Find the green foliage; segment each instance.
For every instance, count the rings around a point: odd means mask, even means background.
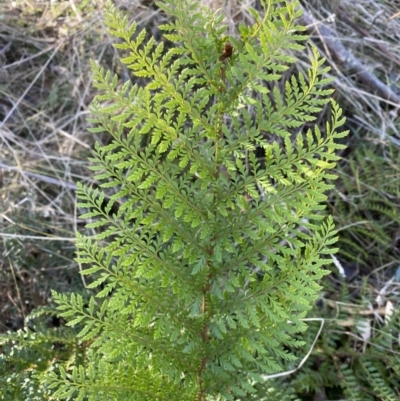
[[[67,327],[49,328],[49,321],[48,317],[55,314],[54,308],[42,307],[35,310],[27,319],[27,324],[25,328],[16,332],[9,332],[0,336],[0,399],[14,401],[18,400],[31,401],[51,400],[45,384],[48,372],[57,371],[60,366],[73,366],[82,364],[85,359],[85,344],[77,339],[75,331]]]
[[[398,243],[397,239],[399,214],[399,152],[394,146],[376,147],[372,150],[370,145],[359,140],[354,150],[336,171],[339,177],[336,188],[330,193],[328,212],[332,213],[339,228],[338,257],[345,266],[347,262],[358,262],[361,270],[352,283],[343,282],[338,290],[338,282],[324,279],[324,293],[327,298],[335,299],[342,305],[354,305],[355,310],[350,314],[341,310],[332,312],[329,308],[314,308],[310,315],[324,317],[330,324],[325,324],[325,328],[318,343],[305,366],[295,375],[275,384],[278,388],[285,384],[298,395],[304,401],[313,398],[316,392],[325,392],[328,399],[347,399],[357,401],[385,401],[400,398],[398,390],[400,379],[399,343],[397,338],[399,319],[398,313],[387,323],[369,319],[371,326],[371,337],[364,346],[356,325],[364,320],[365,316],[357,315],[356,310],[366,310],[376,302],[376,290],[371,290],[372,286],[383,285],[396,270],[398,266]],[[301,337],[309,346],[315,338],[316,327],[311,326]],[[380,266],[389,266],[370,277],[378,277],[378,283],[364,276],[363,282],[358,278]],[[342,326],[343,321],[351,325],[346,327]],[[390,301],[397,303],[393,296]],[[390,276],[384,276],[388,271]]]
[[[324,329],[306,364],[295,374],[273,383],[273,387],[277,389],[284,389],[301,400],[314,399],[316,393],[325,394],[326,399],[343,399],[355,401],[392,401],[400,398],[399,386],[400,378],[400,348],[398,337],[400,326],[400,314],[398,310],[390,317],[385,317],[385,321],[367,319],[371,325],[371,335],[364,341],[360,334],[360,323],[366,322],[366,316],[358,312],[369,310],[348,301],[347,284],[342,286],[343,292],[337,298],[341,300],[340,305],[353,305],[348,311],[342,310],[333,310],[325,305],[314,307],[310,314],[324,316],[326,320]],[[308,344],[305,348],[310,347],[317,333],[317,325],[310,325],[309,329],[300,336]],[[269,388],[264,385],[259,387],[258,394],[262,395]],[[297,354],[303,358],[304,352],[298,350]],[[278,398],[266,398],[272,401]]]
[[[281,76],[296,60],[284,51],[303,49],[303,28],[293,23],[299,15],[297,1],[264,1],[264,13],[252,12],[257,23],[240,27],[240,37],[227,37],[221,16],[199,8],[197,1],[169,0],[158,5],[172,18],[169,23],[161,26],[165,39],[175,44],[168,49],[151,38],[146,42],[146,31],[137,32],[135,22],[131,24],[109,3],[105,21],[110,33],[123,40],[114,46],[129,53],[122,61],[137,76],[145,79],[146,85],[119,84],[118,77],[93,63],[94,83],[102,92],[93,102],[93,132],[108,132],[113,139],[107,146],[96,145],[92,168],[101,184],[99,189],[78,185],[79,208],[88,209],[81,217],[92,221],[86,226],[99,232],[93,237],[77,236],[77,262],[90,266],[82,272],[95,278],[89,287],[100,291],[86,303],[80,295],[53,294],[59,310],[70,326],[83,325],[78,338],[91,344],[84,363],[49,373],[47,382],[56,399],[97,400],[220,400],[243,399],[256,391],[255,386],[265,381],[263,375],[277,372],[297,360],[294,351],[305,343],[295,335],[307,329],[303,320],[321,289],[317,281],[327,273],[322,267],[327,264],[336,239],[332,220],[321,217],[326,191],[333,186],[325,182],[335,177],[329,173],[338,159],[334,152],[344,147],[336,142],[347,134],[336,130],[344,123],[339,107],[330,98],[332,91],[325,88],[329,80],[321,77],[327,70],[315,48],[310,51],[311,68],[306,75],[292,75],[285,82]],[[315,120],[317,115],[329,102],[332,110],[331,120],[322,133],[318,127],[303,133],[303,126]]]
[[[399,151],[393,146],[371,148],[369,144],[357,142],[357,147],[337,171],[339,177],[335,190],[331,192],[328,211],[334,215],[336,224],[340,227],[338,245],[338,257],[345,266],[349,262],[359,262],[361,277],[368,266],[368,273],[381,266],[393,266],[392,275],[398,265],[398,244],[397,237],[399,221]],[[366,319],[356,314],[350,317],[355,322],[350,329],[339,326],[340,321],[349,321],[349,315],[342,312],[334,316],[325,311],[322,315],[329,319],[336,318],[323,333],[319,346],[319,351],[312,354],[308,363],[304,368],[291,382],[298,394],[307,394],[323,389],[331,393],[331,398],[342,398],[358,401],[370,401],[399,399],[398,389],[400,380],[398,341],[394,340],[394,333],[398,332],[398,315],[392,318],[390,324],[375,323],[372,327],[371,337],[365,349],[351,335],[360,336],[356,329],[358,319]],[[373,305],[376,294],[365,293],[365,288],[372,284],[365,279],[362,284],[359,280],[351,286],[356,289],[350,297],[348,283],[342,285],[339,295],[336,287],[327,281],[324,282],[324,291],[328,294],[335,294],[339,303],[356,305],[360,303],[360,296],[364,304],[368,302]],[[311,336],[306,342],[310,342],[315,338]],[[306,335],[312,333],[311,328]],[[316,312],[320,317],[321,311]],[[317,373],[314,366],[318,366]]]

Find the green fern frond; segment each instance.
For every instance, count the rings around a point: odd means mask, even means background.
[[[120,84],[117,77],[93,62],[94,85],[103,92],[92,102],[92,132],[108,132],[113,140],[107,146],[96,145],[92,167],[99,187],[77,186],[78,206],[84,210],[82,217],[89,220],[87,228],[97,231],[93,237],[77,236],[77,262],[87,265],[82,272],[94,278],[88,288],[99,288],[98,296],[85,299],[79,295],[52,294],[61,314],[72,327],[79,327],[78,339],[90,342],[87,364],[50,374],[49,383],[57,398],[156,400],[232,400],[249,396],[255,392],[254,383],[263,383],[265,374],[276,373],[297,359],[292,351],[304,343],[294,336],[308,329],[303,320],[322,287],[317,283],[326,273],[337,237],[332,218],[324,219],[321,212],[337,160],[336,152],[344,147],[337,143],[347,132],[339,132],[344,123],[341,110],[331,97],[324,61],[314,47],[310,49],[310,70],[284,80],[283,93],[279,90],[278,82],[296,60],[282,50],[303,48],[303,29],[294,23],[299,14],[297,1],[263,1],[264,13],[254,13],[256,24],[240,29],[242,37],[228,37],[221,16],[199,7],[196,1],[168,1],[158,4],[172,19],[161,27],[167,40],[175,43],[173,49],[149,39],[109,3],[105,19],[109,32],[123,41],[115,46],[129,53],[121,60],[142,84]],[[305,123],[312,122],[329,103],[331,117],[323,133],[316,127],[305,132],[298,130]],[[265,154],[262,159],[255,156],[259,149]]]

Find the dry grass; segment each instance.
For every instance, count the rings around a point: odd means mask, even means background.
[[[74,233],[78,226],[74,192],[75,181],[88,181],[87,158],[93,145],[94,137],[86,132],[87,125],[85,120],[89,103],[93,97],[89,64],[89,57],[97,58],[100,62],[113,63],[115,57],[101,21],[102,2],[86,2],[85,8],[81,10],[71,1],[57,2],[42,1],[15,1],[2,5],[0,25],[1,82],[0,91],[0,177],[0,228],[2,239],[1,251],[0,316],[2,329],[20,327],[22,317],[35,307],[47,302],[50,287],[63,289],[76,288],[80,283],[78,268],[73,260],[74,248]]]
[[[88,106],[95,93],[92,87],[89,62],[91,58],[119,73],[125,80],[130,74],[118,64],[118,52],[111,47],[112,40],[107,34],[101,20],[101,13],[106,0],[61,0],[57,1],[19,0],[0,3],[0,251],[2,255],[0,262],[0,331],[21,327],[24,318],[34,307],[49,302],[49,289],[78,290],[85,285],[78,273],[79,268],[73,260],[75,230],[83,228],[77,218],[74,189],[77,181],[90,182],[88,159],[95,139],[101,142],[107,139],[87,133]],[[301,3],[316,19],[329,26],[336,38],[384,84],[400,96],[400,14],[400,3],[393,0],[328,1],[308,0]],[[316,30],[312,37],[331,65],[338,100],[345,109],[353,139],[352,148],[357,147],[357,141],[369,141],[372,146],[400,145],[398,107],[380,98],[360,82],[356,74],[345,74]],[[116,3],[142,26],[146,26],[152,34],[157,34],[156,25],[165,18],[151,1],[120,0]],[[257,5],[253,0],[203,0],[203,4],[216,9],[221,7],[226,16],[230,33],[234,34],[238,22],[251,23],[252,19],[247,7]]]
[[[326,22],[336,37],[354,56],[358,60],[365,66],[366,70],[370,72],[395,93],[400,96],[399,80],[400,76],[400,19],[395,13],[400,10],[400,2],[390,0],[372,1],[372,0],[328,2],[316,0],[308,0],[306,8],[310,10],[314,17],[321,21],[334,17],[333,22]],[[372,88],[365,87],[357,72],[343,73],[343,69],[337,62],[330,52],[328,47],[324,43],[320,47],[332,66],[332,73],[335,77],[335,87],[341,97],[341,103],[346,111],[349,126],[363,138],[382,144],[394,143],[396,147],[400,145],[399,121],[398,104],[386,101],[375,94]],[[318,39],[318,26],[314,36]]]

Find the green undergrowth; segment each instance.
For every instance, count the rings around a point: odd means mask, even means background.
[[[52,370],[58,370],[59,366],[63,366],[67,369],[71,366],[84,363],[88,344],[77,339],[77,329],[68,327],[56,315],[55,310],[48,307],[38,307],[25,319],[25,327],[15,332],[9,332],[0,336],[0,399],[6,401],[43,401],[52,399],[44,383],[46,377]]]
[[[269,396],[263,396],[265,390],[272,391],[269,387],[260,387],[257,400],[279,401],[281,399],[306,401],[318,396],[328,400],[337,400],[342,399],[358,401],[394,401],[399,399],[400,363],[400,347],[398,339],[398,334],[400,327],[400,314],[398,310],[390,316],[383,316],[379,319],[372,313],[366,315],[371,297],[367,290],[359,295],[361,299],[356,306],[354,298],[348,291],[347,283],[342,282],[339,288],[335,287],[338,300],[337,309],[330,307],[324,298],[319,303],[309,315],[324,318],[324,328],[307,361],[298,372],[276,381],[270,385],[279,395]],[[318,333],[320,325],[320,321],[310,323],[309,329],[302,338],[311,347]],[[350,310],[341,310],[341,304],[355,306]],[[324,291],[328,291],[330,286],[326,286]]]
[[[389,144],[378,146],[360,140],[353,151],[337,170],[339,178],[335,189],[332,191],[328,205],[328,210],[334,217],[340,231],[338,258],[344,263],[356,262],[364,275],[371,273],[376,269],[385,266],[385,271],[388,265],[392,273],[399,266],[400,248],[400,152],[398,148]]]

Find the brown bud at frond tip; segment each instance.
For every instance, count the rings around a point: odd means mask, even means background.
[[[225,62],[226,60],[232,56],[233,51],[233,47],[231,43],[227,42],[226,41],[222,55],[219,57],[219,61]]]

